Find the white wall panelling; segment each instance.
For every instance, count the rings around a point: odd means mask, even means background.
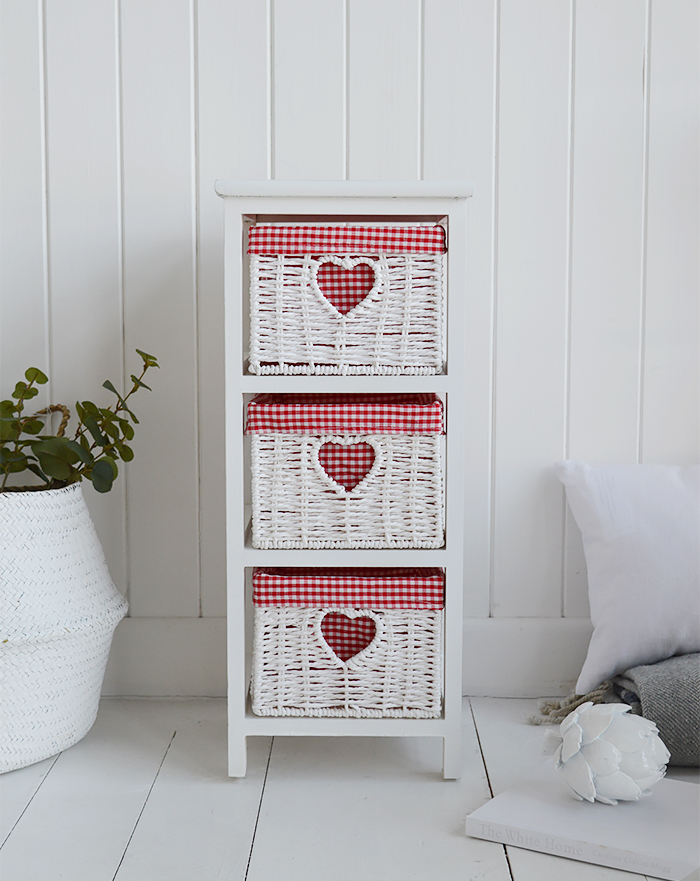
[[[389,179],[410,180],[421,177],[422,135],[421,122],[422,100],[422,59],[421,22],[422,0],[346,0],[348,29],[348,134],[348,178],[359,180]]]
[[[559,616],[561,607],[561,490],[548,465],[563,455],[564,441],[568,195],[567,177],[568,161],[571,4],[553,0],[534,0],[528,4],[504,0],[500,13],[499,164],[496,312],[496,345],[494,456],[494,521],[492,613],[499,616]],[[530,39],[523,40],[523,28],[532,27]]]
[[[127,364],[135,347],[157,354],[162,370],[152,383],[156,390],[139,408],[143,415],[134,447],[137,455],[128,472],[131,605],[133,615],[198,616],[200,610],[199,587],[199,510],[198,499],[196,322],[197,318],[195,263],[195,126],[194,87],[195,42],[192,0],[121,0],[125,328]]]
[[[120,188],[117,41],[117,25],[112,4],[96,4],[86,0],[48,0],[45,6],[46,128],[46,149],[48,192],[48,264],[50,268],[50,336],[52,392],[54,399],[72,408],[76,400],[114,399],[100,386],[107,377],[119,387],[123,379]],[[86,488],[85,496],[103,543],[112,576],[117,584],[125,585],[125,485],[122,480],[107,497]]]
[[[2,397],[30,363],[51,371],[54,399],[99,395],[102,380],[127,378],[136,365],[134,347],[152,349],[163,365],[136,409],[142,421],[135,443],[136,458],[109,497],[88,496],[116,583],[130,594],[132,618],[118,632],[108,682],[111,691],[220,693],[223,681],[221,629],[225,608],[223,413],[223,205],[214,192],[215,179],[470,179],[477,185],[468,210],[467,418],[465,640],[495,672],[480,683],[465,674],[467,686],[517,694],[569,686],[585,649],[588,608],[581,542],[550,468],[564,454],[597,462],[690,462],[698,459],[698,8],[696,0],[265,0],[0,0],[0,373]],[[555,650],[550,660],[534,648],[550,630]],[[515,675],[514,655],[528,672]]]
[[[0,4],[0,56],[2,60],[2,77],[0,81],[0,210],[0,282],[2,293],[0,300],[0,381],[4,398],[29,364],[49,371],[48,316],[46,250],[45,114],[44,87],[43,19],[41,5],[2,0]],[[36,398],[40,408],[48,403],[48,393]]]
[[[697,355],[688,357],[697,341],[700,263],[697,258],[698,199],[700,160],[698,156],[698,84],[700,77],[698,43],[700,5],[692,0],[666,0],[661,4],[655,3],[651,12],[651,57],[649,63],[649,98],[645,280],[645,315],[642,368],[641,456],[644,462],[682,462],[688,451],[697,448],[700,371]]]

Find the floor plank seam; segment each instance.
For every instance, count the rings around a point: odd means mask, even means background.
[[[262,784],[260,798],[251,840],[248,860],[243,881],[247,881],[250,867],[258,824],[261,812],[267,778],[270,766],[272,753],[274,745],[274,737],[271,738],[270,747],[268,754],[266,766]]]
[[[468,702],[478,746],[491,798],[493,798],[494,794],[485,757],[478,726],[476,720],[471,699],[468,699]],[[511,881],[515,881],[507,847],[502,845],[507,866]]]
[[[59,753],[54,759],[50,767],[32,794],[31,798],[29,800],[11,828],[0,846],[1,851],[7,842],[40,790],[62,753]]]
[[[147,805],[154,787],[156,783],[173,742],[177,734],[177,730],[175,730],[167,746],[157,771],[152,782],[138,816],[135,822],[114,874],[112,881],[115,881],[120,870],[136,830]]]

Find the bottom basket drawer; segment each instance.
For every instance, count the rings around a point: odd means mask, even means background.
[[[251,691],[253,712],[260,715],[435,718],[442,713],[442,680],[444,576],[440,569],[256,569],[253,576],[254,636]]]

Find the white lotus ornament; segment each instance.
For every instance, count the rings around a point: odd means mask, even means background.
[[[644,717],[628,714],[630,707],[625,704],[594,704],[588,701],[568,715],[560,725],[562,741],[555,754],[556,767],[560,769],[577,799],[614,805],[620,800],[633,801],[650,794],[650,788],[664,776],[670,753],[659,736],[656,725]]]

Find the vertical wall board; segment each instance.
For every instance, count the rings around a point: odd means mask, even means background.
[[[44,106],[43,102],[42,21],[40,4],[1,0],[0,5],[0,154],[2,161],[0,168],[0,397],[7,398],[27,367],[36,366],[49,373],[45,287],[45,246],[43,124]],[[40,409],[48,403],[48,390],[45,386],[43,392],[35,401]]]
[[[345,27],[343,0],[271,0],[273,71],[272,77],[273,145],[272,177],[280,179],[342,179],[344,174],[345,108],[345,81],[344,77]]]
[[[700,367],[698,357],[700,268],[699,181],[700,145],[698,135],[698,86],[700,75],[698,60],[699,8],[696,0],[665,0],[652,6],[652,59],[650,73],[647,258],[642,441],[642,461],[682,463],[697,461],[700,439],[698,421]]]
[[[267,56],[269,36],[266,3],[251,4],[245,0],[199,0],[197,25],[198,43],[198,130],[199,226],[198,299],[200,436],[201,606],[203,616],[224,616],[226,611],[225,580],[224,385],[222,365],[224,360],[223,314],[223,201],[214,191],[215,179],[266,179],[268,169],[268,69]]]
[[[465,519],[465,618],[489,616],[491,447],[493,263],[494,202],[493,198],[495,77],[494,72],[496,3],[479,0],[426,0],[424,18],[424,76],[423,161],[425,179],[467,179],[475,182],[475,194],[467,205],[468,233],[467,242],[450,241],[450,247],[465,247],[468,255],[468,285],[463,294],[469,301],[467,334],[465,340],[468,379],[463,404],[466,410],[468,430],[465,445],[466,500]]]
[[[420,0],[348,0],[348,179],[380,179],[411,180],[421,178],[421,5]]]
[[[571,325],[568,456],[595,464],[637,461],[639,434],[640,326],[641,317],[644,184],[644,124],[645,4],[634,0],[614,0],[606,3],[580,0],[576,3],[573,144],[573,233],[571,263]],[[564,613],[573,616],[587,613],[580,533],[568,514],[565,547]]]
[[[122,36],[125,332],[127,372],[133,371],[135,346],[157,355],[162,368],[152,378],[153,393],[142,396],[138,406],[141,422],[134,444],[136,455],[128,474],[131,605],[133,616],[195,616],[199,615],[197,411],[196,390],[196,341],[194,243],[194,161],[193,138],[192,9],[189,0],[122,0]]]
[[[635,462],[637,455],[639,403],[639,360],[643,210],[645,4],[633,0],[614,0],[606,3],[578,0],[576,21],[573,208],[572,313],[569,455],[592,462]]]
[[[123,372],[119,215],[118,102],[115,11],[113,3],[95,3],[90,0],[49,0],[45,3],[47,91],[47,175],[50,192],[48,210],[52,368],[52,398],[65,404],[73,411],[75,401],[88,399],[104,406],[114,403],[114,396],[100,386],[108,377],[118,388],[122,385]],[[84,482],[85,495],[115,583],[125,591],[125,487],[123,473],[110,494],[96,494],[89,482]]]
[[[504,0],[500,15],[500,84],[496,349],[494,471],[494,527],[492,613],[495,617],[558,616],[561,612],[561,489],[550,467],[564,450],[568,209],[568,160],[571,4],[548,0],[526,3]]]

